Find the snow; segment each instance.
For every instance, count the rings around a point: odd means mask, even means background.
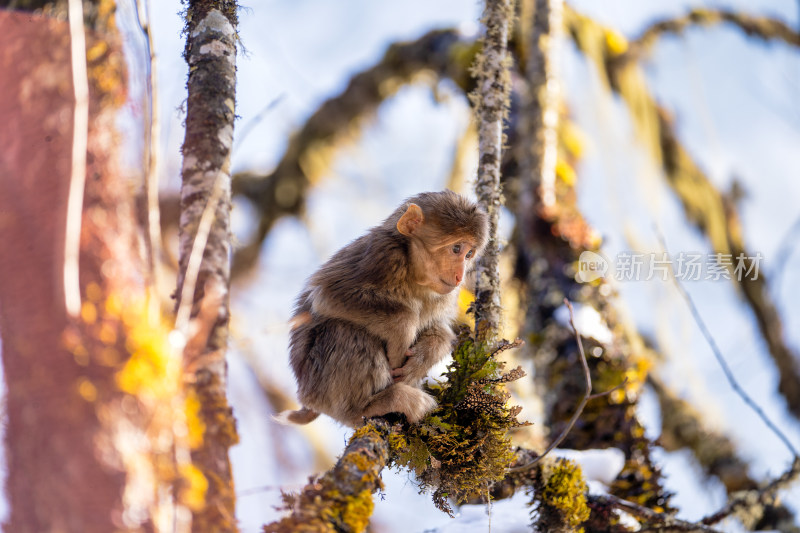
[[[603,344],[610,344],[613,339],[613,335],[599,312],[591,306],[577,303],[571,303],[574,311],[574,319],[575,325],[578,331],[583,337],[592,338]],[[569,310],[564,304],[555,310],[554,316],[561,325],[571,330]]]

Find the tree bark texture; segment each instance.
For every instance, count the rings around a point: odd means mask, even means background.
[[[530,211],[552,207],[556,200],[555,192],[556,167],[558,152],[558,129],[560,91],[557,70],[557,47],[562,31],[563,0],[525,0],[522,12],[523,37],[528,45],[524,71],[527,89],[521,119],[528,138],[534,141],[523,146],[524,153],[521,159],[521,173],[525,182],[524,187],[540,187],[537,195],[527,194],[527,198],[538,197],[540,205],[529,205],[525,208]]]
[[[87,140],[87,167],[80,229],[79,279],[80,309],[77,317],[67,317],[64,298],[64,247],[73,136],[74,94],[70,55],[70,35],[67,23],[44,16],[2,11],[0,15],[0,124],[0,240],[5,246],[0,258],[0,318],[8,421],[5,432],[8,473],[6,488],[11,509],[4,531],[30,533],[48,532],[171,531],[181,509],[172,490],[183,483],[174,456],[189,447],[172,433],[184,423],[179,364],[170,364],[165,329],[149,325],[143,281],[143,268],[130,189],[116,165],[120,141],[115,131],[116,112],[124,101],[124,62],[112,16],[86,33],[90,102]]]
[[[291,510],[291,514],[280,520],[267,525],[263,529],[264,533],[325,532],[360,532],[366,530],[373,507],[372,493],[383,487],[379,476],[389,459],[389,435],[392,430],[383,419],[372,419],[371,423],[356,430],[344,452],[333,468],[318,479],[312,479],[299,494],[284,496],[285,508]]]
[[[185,334],[184,364],[191,376],[191,392],[199,402],[204,431],[202,444],[192,452],[192,461],[208,481],[205,505],[193,515],[192,529],[197,532],[236,531],[235,498],[228,450],[238,440],[233,415],[226,396],[227,371],[225,357],[228,336],[230,256],[231,251],[230,224],[231,197],[230,160],[235,112],[236,2],[188,1],[186,57],[189,68],[186,127],[183,156],[179,245],[180,263],[177,294],[178,326]],[[191,320],[181,325],[182,306],[191,306]],[[199,263],[190,264],[194,249]],[[184,290],[187,283],[195,289],[189,293]],[[208,224],[203,228],[204,215]]]
[[[500,172],[503,141],[503,126],[509,105],[510,81],[508,69],[509,61],[507,50],[509,26],[513,17],[514,8],[512,0],[487,0],[483,18],[485,29],[482,52],[478,56],[474,70],[478,79],[477,87],[471,96],[478,120],[479,150],[479,166],[475,188],[479,203],[485,207],[489,216],[489,240],[477,267],[475,304],[476,330],[479,340],[492,342],[499,333],[502,316],[501,312],[499,266],[500,247],[497,234],[499,211],[502,204],[502,194],[500,188]]]

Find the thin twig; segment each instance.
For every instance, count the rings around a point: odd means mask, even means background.
[[[800,215],[784,235],[778,247],[778,251],[775,255],[774,267],[771,273],[773,280],[772,289],[774,294],[779,294],[781,279],[789,259],[793,252],[793,241],[797,239],[800,234]]]
[[[690,522],[675,518],[671,515],[664,513],[660,513],[646,507],[640,505],[617,497],[609,494],[600,495],[590,494],[589,499],[590,503],[595,503],[616,508],[629,513],[645,521],[645,527],[638,531],[671,531],[694,532],[699,531],[707,533],[719,533],[717,530],[703,524]]]
[[[702,334],[706,340],[732,388],[740,397],[762,420],[765,424],[784,444],[795,458],[799,456],[798,452],[783,432],[775,425],[761,408],[745,391],[738,383],[720,349],[702,317],[693,300],[680,281],[676,276],[673,268],[670,263],[670,271],[672,279],[679,293],[688,306],[691,313]],[[664,237],[658,228],[654,228],[664,252],[669,258],[669,251]]]
[[[149,272],[152,289],[151,302],[154,306],[158,305],[157,291],[160,285],[160,277],[158,265],[162,247],[162,240],[159,201],[160,127],[160,116],[158,102],[157,58],[155,50],[150,16],[151,12],[149,0],[136,0],[137,21],[145,37],[149,57],[146,101],[149,113],[148,122],[147,141],[145,151],[145,159],[147,171],[145,178],[147,201],[147,207],[149,246]],[[151,316],[159,316],[156,312]]]
[[[80,238],[86,174],[86,154],[88,145],[89,93],[87,73],[85,34],[82,0],[68,0],[68,10],[71,52],[72,77],[75,100],[73,123],[73,133],[71,175],[68,197],[64,255],[63,275],[65,306],[67,314],[74,317],[79,314],[81,306],[79,275]]]
[[[574,312],[571,303],[565,297],[564,302],[569,311],[570,319],[570,324],[574,332],[579,351],[581,363],[584,375],[586,387],[585,393],[575,412],[567,425],[553,442],[548,447],[543,453],[535,458],[530,462],[524,465],[507,469],[507,473],[514,473],[523,472],[529,470],[539,462],[549,453],[560,444],[571,430],[579,417],[582,413],[588,401],[592,399],[604,396],[623,386],[627,379],[609,391],[592,395],[592,388],[591,377],[587,361],[580,334],[576,326],[574,319]]]
[[[253,130],[266,116],[274,108],[285,98],[286,93],[282,93],[269,102],[252,118],[240,128],[238,130],[238,135],[235,140],[234,145],[234,150],[239,147]]]
[[[184,338],[188,338],[188,327],[193,301],[193,297],[198,276],[209,234],[220,198],[222,194],[222,181],[224,173],[220,172],[215,179],[210,196],[203,210],[193,242],[187,266],[175,320],[175,329],[183,334]]]
[[[789,470],[783,473],[781,476],[762,488],[738,493],[721,509],[715,513],[706,517],[700,521],[704,524],[713,524],[719,522],[739,509],[755,505],[770,503],[773,498],[774,493],[781,489],[785,488],[796,480],[800,474],[800,457],[796,456]]]
[[[598,399],[599,398],[610,395],[612,393],[624,387],[628,382],[628,377],[626,376],[620,383],[611,389],[598,393],[593,394],[588,397],[588,400]]]

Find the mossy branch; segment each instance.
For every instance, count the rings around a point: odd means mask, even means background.
[[[683,448],[691,451],[707,476],[714,476],[722,482],[729,496],[740,491],[758,489],[758,483],[749,475],[749,463],[738,455],[734,443],[725,435],[710,428],[700,412],[688,402],[680,398],[654,375],[650,374],[647,381],[658,397],[662,421],[659,442],[666,451],[676,451]],[[772,507],[756,525],[755,529],[786,529],[781,526],[786,522],[793,523],[793,512],[777,500]]]
[[[500,208],[503,202],[500,186],[500,170],[502,159],[504,121],[507,115],[509,105],[510,85],[508,46],[509,30],[514,14],[514,0],[486,0],[483,21],[485,29],[481,53],[477,56],[473,72],[477,79],[477,88],[469,95],[474,106],[478,123],[479,157],[478,172],[475,189],[479,203],[485,208],[489,216],[489,240],[477,267],[474,310],[477,335],[480,341],[492,341],[499,335],[501,320],[499,264],[500,246],[497,233]]]
[[[522,472],[528,470],[537,464],[562,442],[574,426],[584,409],[588,401],[594,399],[607,395],[624,386],[627,381],[627,377],[612,389],[596,394],[592,394],[592,384],[590,372],[580,333],[577,328],[574,317],[574,311],[570,301],[564,298],[564,303],[569,311],[570,323],[574,333],[580,356],[580,360],[585,382],[585,392],[568,423],[556,439],[555,438],[543,453],[524,465],[512,467],[508,472]]]
[[[555,185],[558,148],[558,131],[560,88],[557,70],[558,58],[558,45],[563,28],[563,0],[527,0],[523,5],[520,24],[526,37],[527,51],[523,68],[526,82],[523,108],[520,118],[524,135],[520,161],[524,192],[522,201],[526,203],[525,210],[531,212],[537,209],[550,209],[556,201]]]
[[[446,373],[447,382],[433,385],[428,391],[436,397],[440,407],[417,424],[409,425],[391,415],[366,421],[365,425],[355,431],[342,457],[333,469],[308,484],[299,495],[284,495],[284,509],[291,511],[290,515],[265,527],[266,532],[286,532],[307,529],[318,531],[361,531],[366,527],[372,508],[372,493],[382,487],[379,476],[383,468],[390,465],[408,468],[415,473],[421,489],[432,491],[434,504],[442,511],[452,513],[449,500],[463,502],[476,493],[485,492],[487,486],[503,478],[515,455],[510,446],[508,430],[525,424],[515,418],[522,408],[507,406],[508,395],[503,385],[525,375],[520,368],[503,373],[503,364],[495,358],[505,350],[519,346],[521,341],[502,341],[493,352],[489,352],[484,344],[477,344],[466,327],[461,331],[453,362]]]
[[[748,252],[745,246],[739,215],[732,200],[718,190],[680,142],[668,113],[658,105],[647,88],[643,72],[636,62],[623,59],[629,44],[618,32],[570,9],[565,9],[565,21],[569,32],[579,49],[592,60],[608,87],[620,96],[628,107],[635,127],[643,144],[658,164],[662,166],[667,183],[678,197],[688,220],[706,236],[714,252],[736,260],[742,257],[750,268],[756,255]],[[735,276],[732,260],[730,267],[732,279],[741,290],[756,319],[760,331],[767,344],[771,356],[780,373],[779,390],[786,399],[791,413],[800,420],[800,368],[797,355],[785,342],[781,317],[770,295],[767,280],[763,272],[758,272],[758,276]]]
[[[778,491],[786,489],[796,481],[800,475],[800,457],[795,457],[791,467],[779,477],[762,488],[741,492],[733,496],[725,506],[717,512],[702,519],[702,524],[714,524],[733,514],[737,514],[746,524],[751,524],[759,519],[765,506],[775,504],[776,495]]]
[[[607,509],[617,509],[633,515],[643,525],[639,532],[647,531],[656,532],[688,532],[721,533],[720,531],[701,523],[685,521],[676,518],[671,514],[656,511],[632,502],[610,495],[588,495],[589,506],[594,510]]]
[[[708,26],[727,23],[741,29],[748,37],[761,39],[765,41],[781,41],[791,46],[800,47],[800,34],[782,21],[773,18],[754,16],[739,12],[721,9],[697,8],[682,16],[660,20],[652,24],[636,39],[631,41],[627,50],[623,55],[623,60],[637,60],[649,50],[658,39],[668,34],[681,34],[688,28],[695,26]]]
[[[202,441],[192,452],[192,462],[208,483],[203,504],[197,506],[192,518],[193,532],[237,531],[232,471],[227,450],[238,441],[233,415],[226,396],[227,374],[225,355],[228,339],[230,269],[230,166],[235,110],[237,18],[235,1],[223,0],[206,1],[188,0],[186,12],[186,37],[185,58],[189,67],[185,138],[182,150],[183,157],[179,238],[180,258],[176,294],[181,296],[176,303],[179,327],[185,339],[184,364],[189,391],[199,402],[199,415],[202,425]]]
[[[360,532],[366,529],[374,506],[372,494],[383,487],[380,474],[389,459],[389,442],[397,433],[397,429],[391,427],[384,419],[372,419],[369,423],[355,431],[342,456],[332,469],[317,479],[312,479],[298,495],[283,494],[284,509],[291,510],[291,514],[279,521],[263,526],[264,533],[293,533],[297,531],[336,532]]]

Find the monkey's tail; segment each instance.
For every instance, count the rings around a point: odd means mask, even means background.
[[[274,420],[282,424],[287,424],[291,423],[303,425],[311,422],[317,418],[320,414],[320,413],[306,407],[302,407],[301,409],[293,411],[284,411],[273,416]]]

